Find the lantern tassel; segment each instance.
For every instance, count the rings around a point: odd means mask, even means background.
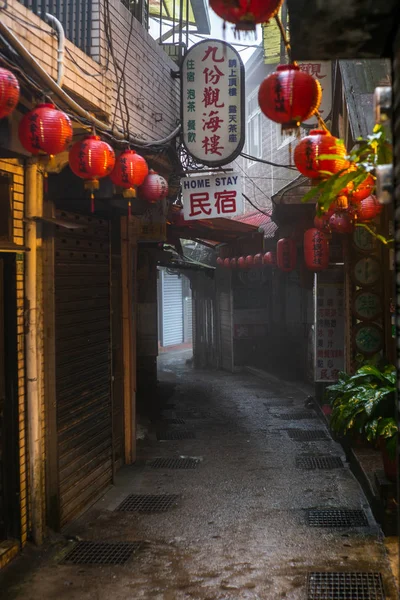
[[[93,214],[95,210],[95,197],[93,191],[90,195],[91,204],[90,202],[91,213]]]
[[[130,219],[132,215],[132,204],[130,200],[128,203],[128,218]]]

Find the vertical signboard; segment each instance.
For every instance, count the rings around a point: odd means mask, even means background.
[[[194,159],[206,165],[215,166],[227,164],[235,159],[243,148],[245,127],[244,108],[245,104],[244,93],[244,66],[238,53],[232,46],[220,40],[207,39],[191,47],[184,58],[181,71],[181,116],[184,145]]]
[[[344,328],[345,324],[344,311],[344,283],[342,275],[339,271],[336,277],[332,271],[328,271],[315,276],[314,298],[315,302],[315,382],[332,382],[337,381],[339,372],[344,370]]]
[[[324,121],[328,121],[331,117],[332,105],[332,65],[331,61],[301,62],[298,63],[299,69],[311,75],[321,83],[322,93],[322,100],[319,108],[319,112]],[[302,123],[302,127],[310,129],[318,127],[318,119],[314,116]]]

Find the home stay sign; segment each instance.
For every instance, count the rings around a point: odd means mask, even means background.
[[[224,174],[200,176],[194,176],[181,179],[183,207],[184,220],[208,219],[222,217],[231,217],[243,213],[243,197],[241,191],[241,179],[239,174],[235,173]]]
[[[181,70],[181,116],[184,145],[189,153],[196,161],[209,166],[218,166],[227,164],[236,158],[243,148],[245,134],[244,68],[240,56],[234,48],[225,42],[218,40],[207,39],[196,44],[189,49],[184,58]]]

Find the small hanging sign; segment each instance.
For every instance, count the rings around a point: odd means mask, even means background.
[[[243,148],[245,136],[244,66],[238,52],[230,45],[220,40],[207,39],[196,44],[189,49],[183,61],[181,72],[181,116],[184,145],[191,156],[197,161],[209,166],[216,166],[228,164],[236,158]]]

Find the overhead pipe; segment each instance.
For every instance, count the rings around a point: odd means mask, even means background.
[[[155,145],[162,145],[166,144],[179,134],[181,127],[180,125],[170,134],[161,140],[147,141],[138,140],[132,136],[127,140],[124,132],[116,128],[111,130],[108,125],[98,119],[84,109],[67,94],[48,74],[22,43],[18,38],[4,22],[0,21],[0,33],[15,50],[26,60],[29,65],[43,80],[48,88],[72,110],[80,116],[90,122],[97,129],[109,133],[118,140],[123,141],[125,140],[131,143],[143,147]]]
[[[65,42],[65,36],[64,29],[61,22],[54,16],[49,13],[45,14],[47,21],[53,26],[57,33],[58,40],[57,57],[57,85],[62,88],[64,76],[64,64]]]

